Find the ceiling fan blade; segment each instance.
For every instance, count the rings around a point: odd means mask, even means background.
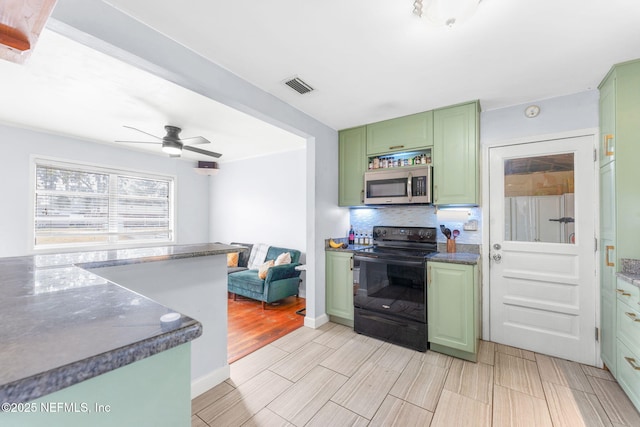
[[[149,133],[144,131],[130,126],[124,125],[123,126],[123,127],[137,131],[145,134],[155,138],[159,140],[162,140],[162,138]]]
[[[214,152],[208,151],[193,147],[185,145],[184,144],[183,149],[184,150],[191,151],[197,153],[213,157],[218,158],[222,156],[222,154]]]
[[[181,139],[181,143],[182,142],[186,145],[196,145],[207,144],[211,143],[210,141],[205,138],[201,136],[196,136],[198,137],[185,138]]]
[[[137,141],[121,140],[117,140],[114,142],[123,143],[132,143],[149,144],[153,144],[158,145],[156,144],[161,144],[161,142],[147,141]]]

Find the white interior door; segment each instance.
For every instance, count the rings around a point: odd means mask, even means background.
[[[490,185],[490,316],[491,340],[497,342],[592,365],[596,363],[596,259],[594,246],[596,201],[595,196],[595,168],[593,158],[593,138],[588,136],[490,148]],[[520,218],[513,202],[515,197],[527,196],[533,200],[539,196],[560,195],[573,193],[574,204],[572,217],[549,218],[538,210],[534,228],[526,233],[528,239],[516,239],[514,235],[509,236],[507,224],[530,222],[531,218]],[[558,223],[571,224],[573,235],[567,243],[560,243]]]

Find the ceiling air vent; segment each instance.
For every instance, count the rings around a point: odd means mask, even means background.
[[[285,84],[300,94],[305,94],[310,92],[314,90],[313,88],[298,77],[294,77],[284,81]]]

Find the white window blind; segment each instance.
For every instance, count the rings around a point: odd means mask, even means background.
[[[34,231],[36,248],[70,246],[119,245],[130,243],[161,242],[171,242],[173,238],[173,180],[169,177],[154,177],[137,175],[127,171],[119,171],[74,165],[51,163],[36,160],[35,211]]]

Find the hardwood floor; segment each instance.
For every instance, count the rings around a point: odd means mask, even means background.
[[[236,301],[228,298],[228,362],[232,363],[245,356],[302,326],[304,322],[304,316],[296,314],[296,311],[305,308],[306,299],[293,296],[274,303],[267,304],[264,311],[260,301],[239,297]]]
[[[345,326],[329,323],[317,329],[302,327],[232,364],[229,379],[192,400],[192,427],[223,426],[372,426],[489,427],[640,426],[640,415],[609,373],[592,367],[482,340],[478,363],[470,363],[431,351],[421,353],[360,335]]]

